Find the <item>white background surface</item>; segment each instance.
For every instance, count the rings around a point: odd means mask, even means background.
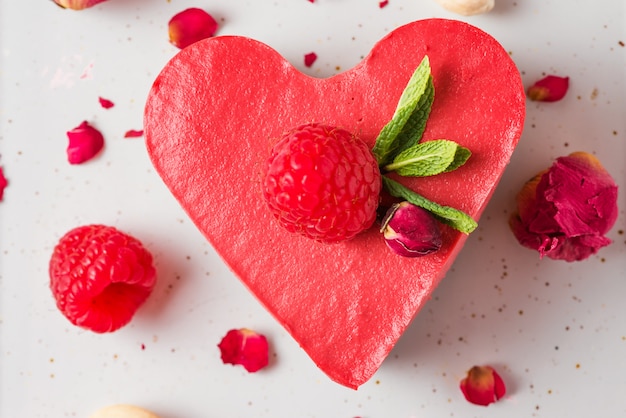
[[[624,206],[626,142],[626,5],[623,1],[539,0],[499,0],[491,14],[465,18],[451,14],[431,0],[392,0],[381,10],[376,0],[226,0],[111,0],[82,12],[60,9],[50,1],[0,0],[0,163],[10,183],[0,207],[0,418],[85,417],[107,404],[130,403],[151,409],[163,418],[262,417],[626,417],[626,246]],[[219,34],[246,35],[267,43],[306,73],[324,78],[354,66],[382,36],[401,24],[427,17],[459,18],[486,30],[500,41],[518,65],[526,86],[548,73],[570,77],[571,89],[559,103],[528,103],[526,128],[514,157],[480,223],[452,269],[374,377],[356,392],[330,381],[232,275],[175,202],[150,165],[141,138],[123,139],[124,131],[141,128],[143,104],[153,79],[177,50],[167,42],[167,21],[176,13],[191,6],[204,8],[220,21]],[[109,335],[98,335],[73,327],[57,310],[48,287],[47,265],[53,245],[67,230],[84,223],[109,223],[141,239],[155,256],[160,280],[154,293],[129,326]],[[550,164],[554,158],[577,150],[595,153],[620,184],[620,217],[609,235],[615,243],[582,263],[539,260],[537,254],[518,245],[506,225],[515,194],[525,180]],[[222,363],[216,345],[229,328],[250,327],[267,335],[272,345],[272,365],[255,375]],[[485,409],[466,402],[457,386],[466,370],[476,364],[491,364],[500,371],[509,388],[504,400]],[[105,151],[97,158],[81,166],[70,166],[65,156],[65,132],[87,119],[106,135]],[[303,55],[314,50],[319,58],[312,68],[303,67]],[[98,95],[112,100],[116,106],[107,111],[99,106]]]

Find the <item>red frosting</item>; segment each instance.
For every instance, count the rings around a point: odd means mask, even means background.
[[[348,71],[324,80],[304,75],[267,45],[244,37],[222,36],[201,41],[181,51],[167,64],[154,83],[146,105],[145,129],[148,151],[156,169],[177,200],[228,265],[330,378],[353,389],[370,379],[453,262],[467,236],[444,226],[441,251],[418,259],[401,257],[390,252],[376,227],[347,242],[325,245],[284,231],[273,218],[261,196],[261,167],[273,142],[287,129],[311,121],[342,127],[356,133],[372,146],[382,126],[391,119],[402,90],[426,53],[429,57],[435,84],[435,100],[423,139],[452,139],[474,152],[467,164],[456,171],[427,178],[400,181],[439,204],[456,207],[478,219],[493,192],[521,135],[525,112],[525,95],[518,70],[506,52],[493,37],[470,25],[454,20],[430,19],[404,25],[383,38],[360,64]]]

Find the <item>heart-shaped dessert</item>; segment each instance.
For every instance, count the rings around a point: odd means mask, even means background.
[[[367,381],[378,368],[453,262],[468,236],[443,225],[443,244],[439,252],[419,258],[405,258],[390,252],[376,226],[343,243],[325,244],[285,231],[271,214],[261,194],[262,167],[273,144],[286,130],[312,121],[348,129],[372,146],[380,130],[391,118],[405,85],[426,54],[430,60],[436,95],[423,140],[448,138],[471,150],[473,156],[459,170],[427,178],[399,179],[404,185],[440,204],[455,207],[478,219],[493,192],[521,135],[525,112],[525,97],[520,75],[509,55],[491,35],[463,22],[431,18],[400,27],[381,40],[358,66],[325,80],[304,75],[267,45],[245,37],[225,36],[203,40],[179,52],[158,75],[147,101],[144,126],[148,150],[155,168],[172,193],[227,264],[330,378],[353,389]]]

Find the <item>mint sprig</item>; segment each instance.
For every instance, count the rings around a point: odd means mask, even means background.
[[[477,226],[477,222],[464,212],[448,206],[443,206],[433,202],[399,183],[386,176],[382,177],[384,187],[392,196],[401,198],[432,213],[439,221],[448,225],[464,233],[470,234]]]
[[[471,151],[466,148],[462,147],[453,141],[443,140],[435,140],[419,143],[399,153],[390,164],[383,167],[385,171],[393,171],[402,176],[422,177],[435,175],[453,170],[464,164],[471,155]]]

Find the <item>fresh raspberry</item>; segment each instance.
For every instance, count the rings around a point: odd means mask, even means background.
[[[282,226],[289,230],[322,242],[335,242],[351,238],[372,225],[375,220],[381,185],[381,176],[376,159],[364,142],[344,129],[313,123],[298,127],[285,134],[273,148],[267,163],[266,176],[263,185],[263,193],[271,211]]]
[[[62,237],[55,247],[49,264],[50,286],[59,309],[73,324],[100,333],[115,331],[129,322],[136,311],[149,296],[156,282],[156,271],[152,264],[152,256],[142,245],[140,241],[112,227],[101,225],[88,225],[75,228]]]

